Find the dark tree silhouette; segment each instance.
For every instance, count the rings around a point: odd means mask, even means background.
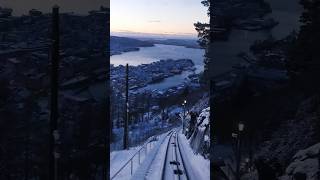
[[[166,115],[165,114],[165,110],[168,105],[167,102],[167,98],[163,97],[164,98],[160,98],[158,103],[159,105],[159,107],[161,111],[161,117],[162,127],[164,123],[164,122],[166,119],[165,120]]]
[[[209,66],[210,58],[208,55],[208,48],[207,48],[210,41],[210,29],[211,24],[213,27],[213,11],[212,13],[210,12],[214,10],[213,9],[210,2],[213,0],[203,0],[201,3],[206,7],[208,7],[208,16],[210,16],[210,23],[198,22],[194,24],[195,28],[198,33],[198,42],[201,47],[206,49],[206,52],[204,56],[204,71],[203,75],[202,82],[207,80],[208,78]]]
[[[320,71],[320,56],[319,52],[320,34],[320,0],[301,0],[300,3],[303,6],[304,10],[300,18],[302,25],[299,32],[296,40],[290,52],[290,57],[287,64],[288,66],[288,71],[290,76],[293,81],[298,83],[300,87],[304,87],[304,89],[312,92],[316,92],[320,87],[319,83]]]

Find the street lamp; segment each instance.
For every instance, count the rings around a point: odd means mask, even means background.
[[[182,127],[183,125],[182,129],[182,133],[184,133],[184,129],[185,129],[184,125],[185,117],[186,116],[185,113],[186,109],[186,105],[187,101],[185,99],[183,103],[182,102],[183,110],[183,114]]]
[[[243,122],[239,122],[238,124],[238,128],[237,143],[237,159],[236,174],[236,179],[239,180],[240,180],[240,169],[241,153],[241,134],[244,130],[244,128],[245,126]]]
[[[241,132],[244,130],[244,126],[243,122],[239,122],[238,127],[238,131]]]

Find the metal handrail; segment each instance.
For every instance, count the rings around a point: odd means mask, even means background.
[[[142,149],[146,148],[146,152],[147,154],[148,144],[149,144],[153,142],[155,138],[155,137],[159,137],[159,135],[155,136],[151,136],[148,141],[148,142],[145,143],[138,151],[134,153],[132,157],[119,169],[111,178],[112,179],[113,179],[127,166],[130,162],[131,166],[131,176],[133,172],[133,161],[132,161],[134,157],[138,154],[139,154],[139,165],[140,163],[140,153]]]

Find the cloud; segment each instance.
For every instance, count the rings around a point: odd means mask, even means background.
[[[158,20],[149,20],[148,23],[160,23],[162,21]]]

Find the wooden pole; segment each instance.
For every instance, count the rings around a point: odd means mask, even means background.
[[[107,42],[103,44],[105,45],[102,50],[103,54],[107,59],[107,67],[106,67],[109,71],[107,71],[107,88],[106,93],[107,91],[106,98],[106,104],[108,108],[107,107],[106,113],[107,121],[105,129],[106,130],[105,134],[106,134],[104,145],[106,147],[104,147],[106,155],[104,155],[103,170],[102,174],[103,176],[102,180],[106,180],[110,179],[110,142],[112,135],[113,128],[112,125],[112,120],[113,120],[110,116],[110,100],[111,94],[110,81],[110,35],[109,28],[106,28],[106,30],[104,36],[107,37]],[[107,27],[111,26],[110,25],[110,12],[109,10],[106,14],[107,23],[106,21]]]
[[[213,43],[214,39],[214,15],[213,11],[214,13],[214,8],[213,4],[214,0],[210,0],[209,10],[210,16],[210,23],[209,21],[210,25],[210,33],[209,38],[210,36],[209,43]]]
[[[210,171],[213,172],[214,170],[213,161],[214,145],[214,139],[215,137],[214,132],[215,132],[213,127],[214,127],[213,121],[214,122],[213,118],[212,114],[213,115],[214,100],[215,86],[215,80],[214,82],[211,78],[210,83],[210,97],[209,101],[210,107],[209,124],[210,128],[210,156]],[[213,179],[213,175],[211,173],[210,175],[210,179]]]
[[[214,146],[214,127],[213,122],[214,122],[213,118],[212,114],[213,115],[214,98],[215,88],[215,81],[210,78],[210,73],[208,73],[209,75],[207,76],[211,79],[209,80],[210,98],[209,102],[210,104],[210,115],[209,119],[210,133],[210,171],[213,172],[214,170],[213,160]],[[210,19],[209,25],[210,24],[209,40],[209,44],[207,48],[208,48],[210,61],[212,60],[212,53],[210,49],[212,44],[214,41],[214,0],[210,0],[209,3],[210,3],[209,7]],[[208,65],[208,67],[210,71],[211,64],[210,62]],[[213,179],[213,175],[211,173],[210,175],[210,179]]]
[[[125,114],[124,133],[124,140],[123,138],[124,147],[122,148],[127,149],[128,149],[128,129],[129,113],[129,103],[128,96],[129,86],[128,88],[129,84],[129,66],[127,63],[126,68],[126,84],[125,101],[125,105],[126,109]]]
[[[58,84],[59,54],[59,8],[56,4],[52,10],[52,42],[51,65],[51,104],[50,109],[51,107],[50,118],[50,152],[49,179],[52,180],[57,180],[57,166],[58,154],[56,151],[56,143],[58,136]]]

